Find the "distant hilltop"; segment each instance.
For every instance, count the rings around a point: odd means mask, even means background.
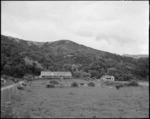
[[[148,58],[149,56],[150,55],[143,54],[133,55],[127,54],[123,54],[123,56],[130,57],[137,59],[142,58]]]

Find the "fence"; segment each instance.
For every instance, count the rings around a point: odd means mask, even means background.
[[[1,106],[3,106],[7,101],[11,101],[11,97],[15,94],[17,94],[18,91],[17,86],[25,81],[20,81],[19,83],[11,85],[1,88]]]

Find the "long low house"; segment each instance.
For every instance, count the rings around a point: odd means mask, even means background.
[[[68,78],[72,78],[72,76],[71,72],[59,72],[45,71],[41,71],[41,73],[39,77],[40,78],[62,78],[67,79]]]

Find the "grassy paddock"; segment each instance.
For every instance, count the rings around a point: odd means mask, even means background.
[[[46,84],[49,83],[49,80],[36,80],[31,83],[31,85],[28,85],[24,90],[20,92],[21,97],[21,101],[15,101],[13,109],[17,111],[19,111],[20,117],[47,118],[67,118],[71,117],[78,118],[90,118],[94,117],[105,118],[148,118],[149,116],[149,92],[148,87],[133,87],[121,88],[120,90],[116,90],[116,88],[111,88],[107,86],[105,87],[99,86],[101,87],[87,87],[81,86],[77,88],[70,88],[72,87],[64,88],[54,88],[50,89],[46,88]],[[82,82],[86,83],[86,82],[79,80],[69,80],[65,81],[60,81],[61,85],[62,84],[70,85],[73,81],[74,82],[82,83]]]
[[[6,80],[6,83],[2,84],[1,83],[1,87],[5,87],[13,84],[15,83],[11,80]]]

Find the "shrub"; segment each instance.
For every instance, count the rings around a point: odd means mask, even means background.
[[[59,85],[59,88],[64,88],[64,86],[63,85]]]
[[[19,85],[16,87],[20,90],[23,90],[24,89],[23,85]]]
[[[15,79],[12,77],[8,77],[7,81],[8,80],[14,81],[13,80]]]
[[[53,88],[56,87],[52,84],[47,84],[46,87],[49,88]]]
[[[118,89],[124,86],[122,85],[124,84],[118,84],[114,87],[116,87],[116,89]]]
[[[72,92],[67,93],[70,95],[74,95],[74,93]]]
[[[94,82],[90,82],[89,81],[88,86],[93,87],[95,87],[95,83]]]
[[[57,81],[50,81],[49,83],[51,84],[58,85],[60,83]]]
[[[126,86],[139,86],[138,82],[136,80],[133,80],[129,81],[130,82],[123,84]]]
[[[18,83],[19,81],[19,80],[14,78],[13,81],[14,83]]]
[[[102,81],[102,85],[111,86],[115,85],[116,84],[112,81],[104,81],[103,83]]]
[[[84,85],[84,83],[80,83],[80,85]]]
[[[77,82],[73,82],[71,85],[71,87],[78,87],[78,83]]]
[[[128,81],[134,77],[130,74],[124,74],[122,75],[123,81]]]
[[[92,77],[92,80],[96,80],[96,77]]]
[[[24,81],[22,84],[23,86],[27,86],[27,85]]]
[[[90,73],[85,72],[81,72],[81,77],[84,78],[89,78],[91,76]]]
[[[84,79],[82,80],[89,81],[92,79],[90,77],[86,78],[82,78]]]
[[[30,81],[34,80],[33,76],[31,75],[26,75],[23,77],[26,81]]]

